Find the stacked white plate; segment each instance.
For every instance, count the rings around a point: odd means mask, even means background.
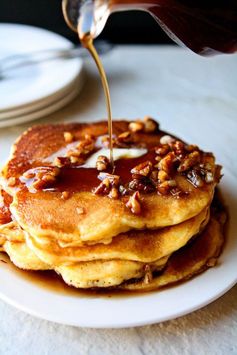
[[[0,24],[0,127],[10,126],[33,120],[49,114],[63,107],[76,97],[82,87],[83,83],[82,59],[78,57],[69,59],[64,59],[57,56],[58,51],[69,49],[73,47],[72,43],[66,39],[54,33],[41,29],[29,26],[10,24]],[[39,61],[39,54],[42,56]]]

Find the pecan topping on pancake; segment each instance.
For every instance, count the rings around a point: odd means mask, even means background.
[[[58,176],[60,172],[60,169],[56,167],[50,166],[46,166],[48,167],[40,167],[31,169],[27,171],[23,174],[23,178],[29,181],[28,185],[29,189],[41,190],[49,187],[56,182]]]
[[[137,190],[136,192],[134,192],[132,196],[131,195],[126,205],[131,211],[134,214],[140,214],[141,212],[141,201],[140,194]]]
[[[74,138],[73,134],[70,132],[64,132],[64,138],[66,143],[69,143],[73,142]]]
[[[105,156],[102,155],[98,156],[96,163],[96,167],[98,171],[102,171],[106,170],[109,166],[110,162],[109,164],[109,159]]]

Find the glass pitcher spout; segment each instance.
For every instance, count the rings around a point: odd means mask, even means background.
[[[95,0],[63,0],[62,5],[64,17],[69,27],[75,31],[79,33],[79,37],[82,38],[88,34],[93,38],[96,38],[102,32],[105,25],[110,14],[109,5],[107,1]]]

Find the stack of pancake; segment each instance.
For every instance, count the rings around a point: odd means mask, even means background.
[[[67,284],[79,288],[118,288],[132,290],[151,290],[189,278],[215,264],[224,242],[223,229],[225,221],[225,214],[213,200],[215,189],[220,177],[220,167],[215,164],[214,156],[210,153],[205,153],[195,146],[187,144],[161,131],[157,123],[148,117],[143,121],[114,121],[113,126],[113,138],[115,162],[113,168],[108,159],[109,153],[106,121],[92,124],[69,124],[36,126],[23,133],[13,146],[10,158],[1,171],[0,212],[0,247],[17,267],[27,270],[55,270]]]

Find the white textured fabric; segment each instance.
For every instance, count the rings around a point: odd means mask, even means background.
[[[235,147],[236,153],[237,111],[237,55],[221,56],[208,59],[200,57],[182,49],[159,46],[119,46],[103,58],[110,83],[114,117],[123,118],[131,118],[142,117],[148,114],[157,118],[160,122],[163,129],[168,130],[188,141],[202,144],[202,148],[216,152],[219,164],[225,161],[225,165],[237,178],[237,159],[230,147]],[[34,318],[0,301],[0,355],[7,355],[68,355],[106,355],[117,354],[140,355],[176,355],[237,354],[237,285],[218,300],[202,309],[184,317],[157,325],[136,328],[116,330],[101,330],[77,328],[59,325]],[[106,116],[103,94],[94,65],[88,61],[87,66],[88,77],[87,82],[79,98],[59,112],[37,122],[51,122],[95,120]],[[1,161],[7,158],[11,144],[18,135],[31,124],[0,130]],[[210,139],[203,144],[202,137],[202,130],[210,132]],[[217,142],[219,137],[220,144],[213,144],[213,141]],[[212,120],[205,119],[212,116]]]
[[[221,298],[208,306],[191,314],[178,319],[156,325],[127,329],[120,329],[102,330],[78,328],[59,325],[34,318],[5,304],[0,301],[0,315],[1,319],[0,332],[0,355],[7,355],[124,355],[215,355],[237,355],[237,285]]]

